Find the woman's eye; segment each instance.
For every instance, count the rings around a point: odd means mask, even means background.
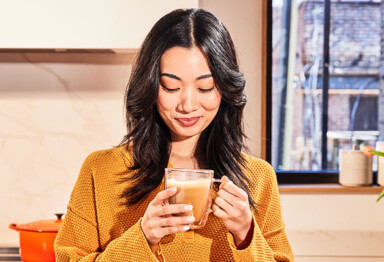
[[[172,89],[165,87],[162,83],[161,86],[162,87],[164,91],[168,92],[172,92],[170,93],[175,92],[179,90],[179,88],[174,88]]]
[[[214,90],[214,87],[208,89],[200,88],[199,87],[199,92],[206,93],[210,92]]]

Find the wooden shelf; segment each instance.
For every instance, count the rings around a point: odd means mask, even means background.
[[[379,194],[384,188],[383,186],[372,186],[350,187],[342,186],[339,184],[280,184],[279,187],[279,192],[284,194],[295,193],[320,193],[318,194],[326,193],[339,194],[337,193],[344,194]]]

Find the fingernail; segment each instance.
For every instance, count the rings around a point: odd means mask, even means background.
[[[177,191],[177,188],[176,187],[172,187],[168,189],[170,190],[169,191],[172,193]]]
[[[183,229],[185,231],[189,230],[190,228],[190,226],[184,226]]]
[[[184,206],[184,209],[188,211],[192,210],[193,208],[193,206],[191,205],[188,205]]]
[[[191,222],[195,221],[195,217],[194,216],[190,216],[186,218],[186,220],[187,222]]]

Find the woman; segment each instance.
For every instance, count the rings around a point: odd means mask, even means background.
[[[244,137],[242,119],[242,114],[245,103],[243,75],[239,72],[235,50],[230,36],[223,24],[209,12],[200,9],[174,10],[162,18],[154,26],[144,41],[133,69],[126,93],[126,112],[128,133],[121,145],[115,148],[92,153],[85,161],[71,196],[67,213],[55,243],[57,261],[184,261],[293,261],[293,255],[286,237],[282,220],[277,185],[273,169],[264,161],[242,153]],[[190,230],[188,224],[195,219],[189,216],[172,216],[190,210],[191,206],[184,204],[164,205],[170,197],[176,193],[175,188],[164,190],[164,171],[165,167],[188,168],[207,168],[215,170],[215,177],[222,181],[206,225],[198,230]]]

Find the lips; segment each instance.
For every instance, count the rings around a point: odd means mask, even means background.
[[[195,125],[198,121],[199,121],[200,117],[194,117],[190,118],[177,118],[175,119],[183,125],[183,126],[188,127]]]

